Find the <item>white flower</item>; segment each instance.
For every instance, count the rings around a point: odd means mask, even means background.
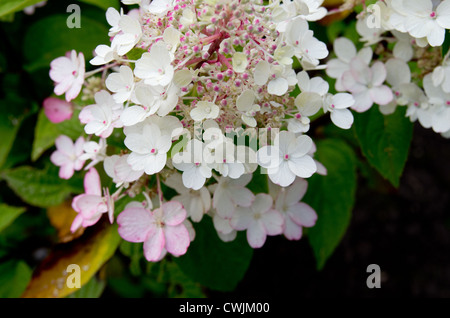
[[[231,227],[237,230],[247,230],[247,239],[251,247],[255,248],[259,248],[263,246],[266,240],[267,235],[278,235],[282,233],[284,228],[284,218],[279,212],[272,208],[273,201],[271,195],[260,193],[255,196],[254,202],[253,202],[250,207],[244,207],[238,206],[230,221]]]
[[[80,122],[87,124],[84,129],[87,134],[94,134],[103,138],[106,138],[110,136],[114,128],[118,128],[123,126],[120,120],[120,115],[123,110],[123,104],[116,103],[112,96],[105,90],[103,90],[96,93],[94,97],[96,104],[89,105],[83,108],[79,115]]]
[[[404,1],[398,1],[400,12],[405,17],[401,20],[403,28],[396,28],[400,31],[404,30],[412,36],[416,38],[426,38],[428,42],[431,46],[439,46],[443,44],[445,36],[445,29],[450,29],[450,0],[447,0],[439,2],[430,0],[408,0],[407,2],[403,0]]]
[[[191,25],[196,22],[196,16],[194,12],[188,8],[187,8],[185,9],[184,9],[181,17],[180,18],[179,23],[183,26],[183,30],[187,28]]]
[[[125,108],[121,116],[121,120],[125,126],[131,126],[143,121],[148,117],[156,113],[160,116],[165,116],[174,109],[178,102],[178,96],[179,90],[175,85],[170,85],[165,88],[161,86],[151,86],[143,84],[137,84],[132,99],[137,105],[135,105]]]
[[[130,165],[127,161],[129,155],[126,154],[121,156],[117,155],[113,155],[105,158],[103,163],[104,169],[108,176],[112,178],[113,181],[116,185],[118,187],[123,184],[128,188],[128,184],[137,180],[143,175],[144,171],[140,170],[136,171],[132,169]]]
[[[286,32],[286,42],[293,47],[295,52],[295,56],[300,60],[304,61],[315,66],[319,65],[319,60],[328,57],[328,51],[325,43],[321,42],[313,36],[314,32],[308,29],[308,23],[304,19],[300,18],[296,18],[289,23]]]
[[[222,218],[231,218],[235,211],[237,205],[247,207],[251,205],[255,196],[250,190],[244,187],[250,182],[252,175],[250,174],[244,174],[238,179],[233,179],[225,177],[221,177],[218,181],[217,185],[215,186],[213,198],[213,206]]]
[[[130,99],[132,93],[134,88],[134,79],[133,72],[130,67],[122,65],[124,66],[120,66],[118,73],[111,73],[107,78],[105,82],[106,86],[110,91],[114,92],[113,96],[114,100],[118,103],[122,103]]]
[[[211,102],[203,101],[201,101],[196,104],[196,107],[191,110],[190,113],[191,118],[195,121],[201,121],[205,119],[214,119],[218,117],[220,109],[218,106]]]
[[[162,16],[167,13],[167,12],[173,8],[173,0],[153,0],[148,7],[148,12],[155,15]]]
[[[59,96],[65,93],[66,101],[70,101],[77,97],[81,90],[84,81],[85,69],[85,62],[83,53],[81,52],[77,55],[76,51],[72,50],[71,52],[67,52],[66,56],[55,58],[50,64],[50,69],[49,76],[56,84],[54,89],[54,93]]]
[[[275,137],[275,144],[272,146],[265,146],[259,149],[257,153],[258,158],[258,162],[263,168],[267,168],[267,172],[270,179],[274,183],[284,187],[288,186],[294,182],[296,176],[304,178],[310,177],[317,169],[315,162],[308,154],[312,146],[312,141],[309,136],[303,135],[296,137],[294,133],[286,131],[282,131]]]
[[[179,137],[183,132],[183,126],[178,118],[174,116],[167,116],[163,117],[155,116],[150,116],[143,121],[137,124],[130,126],[124,126],[124,135],[135,134],[142,134],[145,126],[150,125],[156,125],[160,130],[162,135],[168,135],[172,141],[173,140]]]
[[[108,36],[112,37],[119,33],[121,30],[119,23],[120,20],[124,15],[122,7],[120,12],[115,9],[116,8],[111,7],[107,9],[106,14],[106,19],[108,23],[111,27],[109,30]]]
[[[94,58],[89,61],[93,65],[101,65],[106,64],[112,61],[117,58],[118,58],[118,55],[115,49],[109,46],[103,44],[99,45],[95,48],[95,54]]]
[[[141,57],[136,63],[136,66],[134,72],[136,76],[144,80],[146,84],[154,86],[158,85],[165,86],[169,84],[172,80],[174,73],[174,69],[171,64],[171,60],[170,53],[164,45],[160,43],[155,43],[152,47],[149,53],[144,53]]]
[[[215,228],[219,237],[222,241],[227,242],[233,241],[236,237],[237,235],[237,231],[231,227],[229,218],[224,218],[219,215],[214,209],[210,209],[210,210],[208,214],[212,217],[213,221],[214,228]]]
[[[277,192],[275,204],[275,209],[284,215],[285,224],[283,233],[288,240],[299,240],[302,236],[302,227],[311,227],[315,225],[317,218],[316,212],[306,203],[300,202],[307,190],[308,183],[303,179],[298,178],[290,187],[286,188],[276,189]]]
[[[440,86],[436,87],[433,85],[431,72],[424,77],[423,84],[426,94],[429,99],[429,104],[432,105],[431,109],[431,126],[434,131],[438,133],[444,133],[450,130],[450,93],[444,92]]]
[[[294,0],[295,3],[298,9],[298,13],[304,18],[309,21],[317,21],[322,19],[327,13],[327,9],[324,7],[322,7],[322,2],[323,4],[324,0]]]
[[[443,66],[439,66],[435,68],[432,74],[433,85],[436,86],[441,86],[443,91],[447,93],[450,93],[450,65],[444,64]]]
[[[106,147],[107,149],[106,139],[102,138],[100,138],[99,142],[92,141],[86,142],[83,146],[83,150],[84,152],[80,157],[81,160],[93,160],[90,164],[85,167],[85,170],[88,170],[99,162],[103,161],[106,157]]]
[[[309,75],[306,71],[302,71],[297,74],[297,81],[301,92],[308,92],[315,93],[321,96],[325,96],[329,89],[329,84],[319,76],[310,79]]]
[[[408,95],[407,91],[410,90],[411,73],[410,69],[408,65],[403,59],[397,58],[392,58],[386,62],[386,67],[387,73],[386,82],[390,84],[393,92],[393,100],[386,105],[380,105],[380,110],[384,115],[388,115],[394,113],[396,109],[397,105],[405,105],[409,103],[407,95]]]
[[[250,127],[256,127],[256,121],[253,116],[255,116],[256,112],[260,110],[260,106],[255,103],[256,96],[254,92],[250,90],[245,90],[240,94],[236,100],[236,106],[239,111],[243,112],[241,118],[244,123]]]
[[[195,190],[202,188],[206,181],[206,179],[211,177],[212,173],[211,171],[212,169],[208,166],[203,158],[203,154],[204,146],[203,142],[197,139],[193,139],[187,142],[186,148],[185,146],[186,151],[175,154],[172,160],[173,166],[177,169],[183,171],[182,178],[183,183],[186,188],[191,188]]]
[[[283,65],[270,65],[267,61],[263,60],[256,65],[253,73],[254,75],[255,84],[260,86],[264,85],[268,82],[267,87],[268,93],[275,95],[280,96],[286,93],[289,87],[295,85],[297,82],[295,72],[290,68]]]
[[[50,158],[51,162],[55,165],[60,167],[59,173],[59,177],[63,179],[70,179],[73,175],[75,171],[79,171],[83,166],[85,161],[80,158],[83,153],[83,146],[85,142],[84,138],[82,136],[77,139],[74,143],[69,137],[64,135],[60,135],[55,141],[56,151],[51,154]]]
[[[385,105],[393,100],[393,95],[391,89],[387,86],[383,84],[387,75],[386,66],[380,61],[376,62],[369,68],[361,59],[357,58],[350,61],[350,70],[345,72],[342,76],[342,84],[347,91],[351,92],[355,100],[355,104],[352,108],[358,112],[363,112],[367,110],[375,103],[379,105]]]
[[[173,55],[175,52],[178,47],[180,43],[180,39],[182,35],[181,32],[180,32],[173,27],[169,27],[164,30],[163,37],[163,39],[165,43],[170,45],[171,49],[170,51]]]
[[[352,41],[346,38],[339,38],[334,41],[333,46],[337,59],[332,59],[327,62],[327,66],[326,71],[327,75],[333,78],[337,79],[335,86],[337,91],[344,91],[345,89],[342,83],[342,76],[346,71],[350,70],[350,62],[355,59],[358,59],[367,65],[371,62],[373,53],[371,47],[366,47],[357,52],[355,46]]]
[[[351,94],[345,93],[339,93],[335,95],[328,94],[325,99],[323,105],[324,113],[330,112],[330,117],[333,123],[337,126],[343,129],[347,129],[351,128],[354,120],[353,115],[348,108],[353,106],[355,104],[355,100]]]
[[[172,198],[173,200],[181,202],[188,213],[188,217],[190,217],[193,222],[200,222],[204,215],[210,210],[211,206],[211,195],[206,187],[202,187],[198,190],[189,189],[182,185],[182,177],[177,173],[172,173],[164,182],[166,185],[176,190],[180,194]]]
[[[130,51],[139,41],[142,35],[141,25],[139,21],[127,15],[124,15],[120,17],[118,24],[121,32],[115,35],[112,41],[111,47],[114,48],[119,56],[122,56]]]
[[[248,65],[248,62],[247,57],[244,53],[240,52],[236,52],[233,56],[232,58],[232,62],[233,70],[237,73],[243,73],[246,69]]]
[[[172,144],[170,135],[162,134],[158,126],[154,124],[148,124],[142,127],[142,133],[131,133],[127,135],[124,141],[126,147],[132,151],[128,157],[127,161],[131,166],[133,170],[138,171],[144,170],[146,174],[151,175],[157,173],[163,169],[166,163],[167,158],[167,154]]]

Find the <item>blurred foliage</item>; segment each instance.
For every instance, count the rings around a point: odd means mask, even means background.
[[[207,297],[208,290],[233,291],[245,276],[254,252],[248,245],[244,233],[240,233],[234,242],[224,243],[218,238],[209,216],[205,216],[202,222],[195,224],[196,238],[191,244],[186,255],[177,258],[168,256],[159,263],[148,263],[143,256],[142,245],[122,241],[117,233],[117,228],[106,220],[88,229],[73,234],[68,230],[75,214],[70,205],[72,196],[83,192],[83,173],[78,173],[70,180],[59,180],[58,169],[50,163],[49,156],[54,149],[54,139],[63,133],[74,139],[83,131],[78,123],[76,111],[71,120],[58,124],[51,123],[45,116],[41,105],[44,98],[53,95],[53,85],[48,75],[50,61],[73,49],[83,52],[87,62],[92,57],[95,46],[109,43],[105,9],[111,6],[119,8],[119,0],[85,0],[76,2],[81,6],[81,29],[70,29],[65,25],[68,17],[67,6],[74,1],[52,1],[29,16],[20,11],[39,0],[3,0],[0,4],[0,83],[0,202],[0,297],[99,297],[104,294],[117,297]],[[385,178],[397,187],[407,158],[412,134],[412,127],[401,110],[390,116],[383,117],[375,105],[370,112],[356,115],[353,129],[345,131],[337,128],[324,116],[316,118],[311,127],[311,133],[318,142],[316,156],[328,169],[328,177],[316,175],[309,180],[309,190],[304,200],[317,211],[319,218],[316,226],[305,231],[316,257],[318,270],[323,268],[344,235],[350,222],[357,185],[383,189],[389,186]],[[345,35],[361,48],[355,28],[354,12],[345,12],[321,24],[310,24],[316,36],[328,44],[331,52],[333,40]],[[81,289],[69,289],[65,283],[68,274],[65,270],[69,264],[78,264],[82,267]],[[268,192],[267,175],[256,174],[248,187],[255,193]],[[123,148],[123,136],[119,133],[112,138],[111,146]],[[115,213],[120,213],[131,199],[117,201]],[[143,52],[135,48],[128,57],[136,60]],[[103,171],[99,171],[102,177],[102,184],[112,188],[112,183],[106,180]],[[172,190],[162,185],[168,199],[175,194]],[[340,5],[343,1],[326,1],[332,8]],[[334,81],[322,74],[330,84],[330,91],[334,91]],[[450,37],[448,35],[443,50],[444,55],[448,50]],[[89,102],[78,98],[75,102],[82,106]],[[144,200],[142,195],[133,200]],[[93,68],[87,63],[88,71]]]

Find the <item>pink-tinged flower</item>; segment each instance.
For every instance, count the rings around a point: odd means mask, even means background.
[[[278,235],[282,233],[284,228],[284,218],[280,213],[272,208],[273,201],[271,196],[267,194],[262,193],[255,195],[255,200],[249,208],[238,206],[230,222],[231,227],[237,230],[247,230],[247,239],[251,247],[255,248],[259,248],[263,246],[266,240],[267,235],[273,236],[274,235]]]
[[[342,82],[344,87],[347,91],[351,92],[355,100],[354,106],[350,107],[358,112],[364,112],[371,108],[374,103],[381,105],[386,105],[393,100],[393,94],[391,89],[387,86],[383,84],[387,76],[386,66],[380,61],[376,62],[370,67],[359,59],[353,59],[350,63],[350,70],[345,72],[342,76]]]
[[[44,112],[47,117],[51,122],[55,123],[59,123],[66,120],[70,119],[73,113],[73,105],[66,101],[53,97],[47,97],[43,102]]]
[[[142,207],[131,207],[126,209],[118,216],[117,221],[119,226],[118,231],[121,237],[128,241],[138,243],[143,242],[144,255],[148,261],[158,261],[162,259],[166,251],[176,256],[185,254],[190,243],[189,233],[183,222],[186,218],[186,211],[180,202],[175,201],[171,201],[166,203],[163,203],[161,207],[151,211]]]
[[[299,240],[302,236],[302,231],[303,227],[311,227],[315,225],[317,218],[316,212],[307,204],[300,201],[306,193],[308,185],[307,181],[298,177],[295,182],[288,188],[278,188],[278,193],[276,197],[275,206],[276,210],[284,215],[285,224],[283,233],[288,240]]]
[[[74,172],[81,170],[83,166],[85,161],[79,158],[83,153],[83,148],[85,141],[83,137],[78,138],[75,143],[67,136],[61,134],[55,141],[56,151],[52,153],[50,159],[53,164],[60,167],[59,173],[59,177],[63,179],[69,179],[73,176]]]
[[[84,81],[85,69],[85,62],[83,53],[81,52],[77,55],[76,51],[67,52],[66,56],[55,58],[50,65],[51,69],[49,74],[51,79],[57,84],[54,89],[54,93],[59,96],[65,93],[66,101],[70,101],[77,97],[81,90]]]
[[[78,214],[75,218],[71,226],[71,231],[74,232],[80,227],[86,227],[94,225],[101,217],[103,213],[108,212],[111,224],[113,220],[113,202],[107,190],[105,196],[102,196],[101,184],[99,174],[95,168],[91,168],[86,174],[84,178],[84,185],[85,193],[75,196],[72,202],[72,207]]]

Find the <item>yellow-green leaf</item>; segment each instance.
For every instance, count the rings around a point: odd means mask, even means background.
[[[60,298],[65,297],[78,290],[77,288],[70,288],[70,284],[66,284],[73,281],[73,275],[77,272],[67,272],[68,266],[74,264],[80,266],[80,282],[81,286],[85,285],[93,276],[112,256],[116,250],[120,241],[116,225],[110,225],[105,218],[97,225],[87,229],[82,237],[68,243],[57,245],[50,254],[40,265],[36,270],[31,281],[22,297],[27,298]]]

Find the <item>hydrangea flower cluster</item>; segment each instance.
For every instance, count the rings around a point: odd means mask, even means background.
[[[382,1],[383,26],[378,29],[365,28],[370,12],[363,13],[358,19],[358,32],[369,45],[387,39],[383,34],[390,31],[389,41],[396,42],[391,58],[372,62],[373,50],[367,46],[358,52],[350,40],[342,38],[335,41],[334,48],[337,58],[321,64],[329,54],[326,44],[316,39],[308,24],[321,19],[328,13],[320,0],[271,1],[267,4],[260,0],[122,0],[123,5],[139,5],[127,12],[110,8],[106,12],[110,43],[97,45],[91,64],[99,67],[86,73],[84,55],[73,51],[51,62],[50,78],[55,82],[54,94],[65,96],[65,100],[51,97],[44,102],[45,115],[55,124],[77,115],[85,133],[75,141],[64,135],[59,137],[51,161],[60,168],[60,178],[70,179],[76,171],[85,170],[85,193],[74,198],[72,205],[77,214],[71,230],[93,225],[106,213],[114,223],[116,204],[121,200],[132,199],[116,217],[121,237],[129,242],[143,242],[145,258],[149,261],[160,261],[167,253],[177,256],[183,255],[196,234],[191,222],[200,222],[206,213],[210,216],[219,237],[224,241],[233,241],[238,231],[246,231],[248,242],[254,249],[263,246],[267,236],[282,235],[291,240],[301,239],[303,227],[313,227],[318,216],[311,207],[301,201],[308,187],[306,179],[317,173],[326,175],[327,169],[314,158],[315,144],[308,134],[311,118],[321,112],[340,128],[349,129],[354,121],[351,109],[361,113],[377,103],[385,114],[391,112],[398,105],[407,105],[409,118],[450,136],[450,66],[447,59],[436,61],[434,70],[423,78],[424,93],[413,81],[414,76],[407,64],[422,44],[439,45],[441,38],[433,33],[448,28],[449,0],[433,3],[428,17],[418,14],[420,8],[408,9],[399,1]],[[247,186],[256,174],[268,174],[270,193],[253,194]],[[328,75],[335,78],[337,94],[330,93],[328,82],[310,73],[325,69]],[[115,186],[114,192],[102,187],[99,174],[101,169],[110,177]],[[430,32],[426,34],[419,33],[409,19],[416,16],[417,23],[428,23]],[[161,185],[174,189],[178,193],[169,200],[165,198]],[[72,104],[74,98],[86,103],[79,111]],[[294,70],[294,62],[300,66]]]
[[[378,1],[359,14],[356,28],[362,42],[366,44],[358,53],[352,42],[345,38],[339,38],[334,43],[334,51],[337,58],[328,61],[326,71],[329,76],[336,79],[336,90],[351,93],[355,100],[354,110],[360,112],[365,111],[375,104],[379,104],[382,114],[392,114],[398,105],[407,107],[406,115],[412,121],[418,121],[423,127],[432,129],[446,138],[450,138],[450,65],[448,52],[442,57],[441,47],[444,42],[446,30],[450,29],[450,0],[387,0]],[[377,44],[376,52],[369,46]],[[372,62],[375,52],[378,60]]]

